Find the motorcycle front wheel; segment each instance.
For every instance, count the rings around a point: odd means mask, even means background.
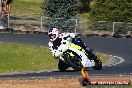
[[[95,66],[92,68],[95,70],[101,70],[102,68],[102,63],[100,59],[96,56],[94,58]]]

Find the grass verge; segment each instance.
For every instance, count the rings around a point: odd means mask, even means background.
[[[42,9],[40,8],[42,4],[43,0],[14,0],[11,6],[11,13],[12,15],[16,15],[20,16],[18,15],[25,16],[40,16],[44,13],[42,13]]]
[[[46,47],[34,46],[34,45],[18,44],[9,44],[1,43],[0,46],[0,73],[18,72],[27,71],[31,71],[46,70],[55,69],[57,65],[57,63],[58,61],[54,59],[50,52],[49,51]]]
[[[26,44],[20,44],[4,43],[0,43],[0,73],[5,73],[16,72],[31,71],[48,70],[55,69],[57,68],[58,60],[54,59],[51,53],[48,49],[47,47],[38,46]],[[104,62],[109,58],[106,55],[98,53],[97,56],[100,58],[102,58],[102,62]]]

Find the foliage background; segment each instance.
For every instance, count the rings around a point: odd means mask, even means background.
[[[92,20],[97,21],[104,21],[119,22],[131,22],[132,20],[132,1],[130,0],[96,0],[93,2],[95,3],[91,5],[91,9],[90,14]]]

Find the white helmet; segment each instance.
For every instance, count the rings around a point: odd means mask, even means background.
[[[59,39],[60,31],[56,28],[50,28],[48,32],[48,35],[50,39],[50,41],[54,42],[58,37]]]

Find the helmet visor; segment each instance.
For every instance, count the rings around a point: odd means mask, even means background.
[[[56,34],[49,34],[49,38],[52,39],[56,38]]]

